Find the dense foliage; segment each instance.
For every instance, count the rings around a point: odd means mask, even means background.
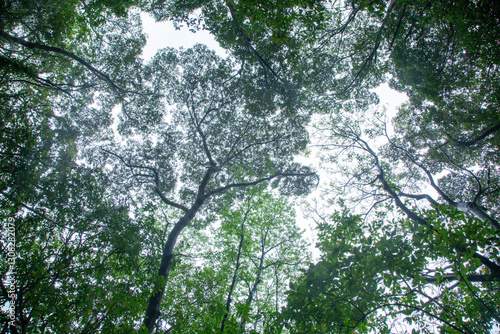
[[[0,216],[2,220],[0,319],[1,333],[392,333],[397,332],[492,333],[500,326],[499,162],[500,98],[500,8],[492,1],[428,1],[224,0],[51,1],[0,1]],[[201,44],[186,50],[162,49],[148,62],[140,57],[147,38],[142,31],[140,13],[194,29],[207,29],[229,54],[223,59]],[[409,97],[394,115],[386,115],[373,90],[385,82]],[[312,258],[297,213],[299,201],[317,241]],[[315,170],[302,161],[318,162]],[[318,200],[305,196],[315,189]]]

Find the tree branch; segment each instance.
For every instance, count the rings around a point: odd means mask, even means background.
[[[216,189],[207,193],[207,197],[211,196],[218,193],[224,192],[229,189],[234,188],[239,188],[256,185],[263,182],[272,180],[272,179],[284,177],[301,177],[314,176],[318,177],[316,173],[300,174],[302,173],[277,173],[270,176],[262,178],[252,182],[233,183]]]
[[[181,233],[188,225],[199,211],[207,197],[205,190],[215,170],[214,166],[207,169],[207,170],[199,186],[196,198],[193,204],[177,222],[173,227],[169,233],[164,247],[158,272],[158,280],[155,284],[151,295],[149,299],[141,330],[147,329],[148,333],[152,333],[154,329],[156,321],[160,314],[161,301],[165,291],[165,284],[168,279],[172,264],[173,257],[174,255],[173,250],[178,238]]]
[[[454,275],[448,275],[441,277],[435,277],[433,276],[425,277],[426,282],[431,283],[447,281],[457,281],[462,280],[465,278],[470,282],[489,282],[498,281],[498,278],[493,275],[483,275],[473,274],[464,276],[459,272],[458,272],[461,277],[463,278],[459,278]]]
[[[261,66],[269,71],[277,79],[284,84],[288,91],[292,92],[292,96],[295,96],[295,92],[291,89],[287,81],[274,71],[270,65],[263,58],[252,45],[251,41],[250,39],[241,26],[236,16],[235,11],[232,0],[227,0],[226,5],[228,8],[234,24],[236,30],[242,38],[246,47],[250,52],[254,54]]]
[[[118,92],[122,99],[120,92],[127,92],[118,86],[112,81],[108,75],[99,70],[94,67],[89,63],[80,57],[72,53],[60,48],[48,46],[36,43],[26,41],[24,39],[12,36],[0,30],[0,36],[12,43],[15,43],[21,45],[30,49],[35,49],[44,51],[52,53],[56,53],[70,58],[76,61],[81,64],[88,69],[97,76],[109,84],[114,90]]]
[[[482,140],[486,138],[494,133],[499,130],[500,130],[500,124],[498,124],[487,130],[475,138],[471,140],[461,140],[453,138],[450,134],[444,131],[443,131],[453,142],[459,146],[466,147],[474,146],[475,145]]]
[[[391,145],[397,149],[403,152],[412,163],[420,168],[426,174],[430,184],[433,189],[451,206],[455,206],[458,204],[454,201],[441,190],[436,184],[432,175],[428,169],[423,166],[424,165],[415,160],[415,158],[405,149],[404,148],[397,145],[392,141],[386,131],[386,137]]]
[[[111,151],[101,148],[102,151],[110,155],[117,157],[121,161],[123,165],[129,168],[132,172],[133,176],[136,175],[133,171],[133,169],[145,169],[151,171],[154,175],[141,174],[141,176],[153,178],[155,186],[154,190],[159,196],[164,203],[175,208],[177,208],[187,213],[188,208],[180,204],[174,202],[168,199],[163,193],[160,188],[160,182],[159,175],[157,169],[153,167],[147,166],[136,165],[126,161],[122,156]]]
[[[494,228],[495,231],[500,231],[500,223],[494,218],[488,214],[482,209],[474,202],[462,203],[456,202],[453,200],[442,191],[440,187],[437,186],[431,173],[423,164],[418,162],[407,150],[395,144],[389,137],[386,132],[386,137],[391,145],[397,149],[403,152],[413,164],[419,167],[427,176],[430,184],[447,203],[448,205],[457,209],[461,211],[467,212],[484,222],[487,221],[490,226]],[[479,182],[477,179],[476,177],[476,181]],[[479,189],[481,190],[480,184]],[[476,194],[476,198],[478,197]]]
[[[412,198],[417,200],[421,200],[425,199],[426,200],[433,205],[438,206],[439,206],[439,203],[433,199],[430,195],[426,194],[409,194],[401,192],[398,192],[397,194],[402,197]]]

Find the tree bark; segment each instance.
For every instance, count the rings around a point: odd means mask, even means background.
[[[158,273],[159,277],[164,279],[160,282],[156,281],[153,291],[149,300],[148,305],[144,319],[142,328],[146,328],[149,334],[153,332],[157,320],[160,314],[161,301],[164,294],[167,280],[172,265],[173,255],[173,250],[178,237],[185,227],[187,227],[202,206],[207,197],[205,191],[211,177],[216,170],[216,166],[212,165],[206,172],[203,179],[200,184],[195,202],[191,207],[177,222],[169,233],[163,251],[160,267]]]
[[[166,243],[164,247],[159,270],[158,275],[163,278],[162,282],[156,282],[151,296],[149,300],[143,324],[148,329],[148,333],[152,333],[156,322],[160,314],[161,301],[165,291],[166,283],[172,265],[173,255],[173,250],[178,237],[183,230],[192,220],[204,202],[204,198],[197,199],[197,200],[193,206],[188,211],[174,226],[168,235]]]

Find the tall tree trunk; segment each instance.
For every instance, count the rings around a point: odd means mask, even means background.
[[[160,314],[161,301],[165,291],[165,287],[172,264],[173,256],[173,250],[178,237],[183,230],[192,220],[202,205],[204,200],[197,200],[191,209],[182,217],[179,220],[174,226],[168,235],[167,240],[164,247],[158,274],[164,280],[156,282],[151,296],[149,300],[143,324],[148,329],[148,333],[152,333],[156,322]]]
[[[269,231],[269,227],[268,227],[262,240],[261,241],[261,255],[259,260],[259,264],[256,277],[252,288],[250,291],[246,301],[247,309],[249,309],[252,303],[254,297],[257,292],[258,286],[261,281],[261,276],[263,269],[264,261],[266,254],[265,248],[267,239],[267,236]],[[243,314],[240,324],[239,332],[244,332],[245,327],[246,323],[246,318]]]
[[[177,222],[169,233],[164,247],[158,274],[163,280],[155,282],[154,288],[148,303],[148,305],[141,329],[146,328],[149,334],[153,332],[157,320],[160,314],[161,301],[164,294],[167,281],[173,258],[173,250],[178,237],[185,227],[187,227],[202,206],[207,197],[205,191],[211,177],[216,170],[216,168],[213,164],[206,172],[199,186],[196,199],[194,203]]]
[[[221,326],[220,332],[223,333],[224,331],[225,323],[228,317],[232,299],[231,299],[234,289],[238,273],[238,270],[240,266],[240,261],[242,249],[244,238],[244,226],[248,213],[250,209],[250,205],[241,224],[240,235],[240,239],[237,257],[236,264],[229,292],[227,297],[225,313],[222,321]]]

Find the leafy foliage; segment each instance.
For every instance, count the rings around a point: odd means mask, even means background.
[[[296,0],[52,1],[0,1],[0,215],[3,221],[14,219],[16,228],[16,301],[10,299],[4,277],[9,273],[8,262],[2,261],[1,332],[21,333],[226,332],[270,333],[393,332],[397,326],[413,332],[488,333],[499,323],[498,284],[500,277],[498,200],[499,19],[498,6],[491,1],[308,1]],[[298,162],[297,155],[308,152],[311,139],[322,148],[323,167],[333,167],[340,176],[324,189],[328,203],[316,211],[319,259],[297,278],[296,271],[308,262],[302,232],[296,226],[293,206],[284,196],[303,196],[317,185],[317,174]],[[188,50],[163,49],[147,64],[139,56],[146,41],[139,16],[142,11],[193,29],[208,29],[229,54],[224,60],[200,44]],[[386,82],[409,97],[390,125],[374,107],[379,101],[372,89]],[[13,302],[16,321],[10,324],[6,310]],[[6,258],[9,239],[1,238],[2,259]],[[312,120],[316,133],[310,137],[308,125]]]
[[[285,284],[296,271],[305,257],[305,245],[301,238],[300,232],[294,224],[293,209],[284,199],[274,199],[268,194],[257,193],[237,205],[229,206],[219,213],[220,226],[204,230],[188,232],[180,242],[177,258],[168,285],[172,288],[164,303],[165,314],[164,321],[170,325],[173,332],[193,332],[198,333],[211,332],[237,333],[242,328],[252,328],[257,332],[270,331],[274,325],[284,301]]]
[[[352,215],[347,211],[335,213],[328,222],[319,225],[319,248],[322,252],[321,260],[307,270],[302,278],[295,282],[289,295],[286,314],[290,320],[291,332],[315,333],[320,332],[372,332],[390,333],[399,321],[406,323],[406,328],[416,328],[420,332],[434,332],[438,330],[456,333],[489,333],[493,323],[498,317],[498,277],[494,274],[486,274],[479,260],[473,256],[476,249],[495,249],[493,253],[498,252],[492,230],[485,231],[480,221],[468,219],[460,212],[441,208],[427,212],[427,220],[435,223],[433,230],[407,220],[363,222],[360,216]],[[463,318],[463,313],[475,316]]]

